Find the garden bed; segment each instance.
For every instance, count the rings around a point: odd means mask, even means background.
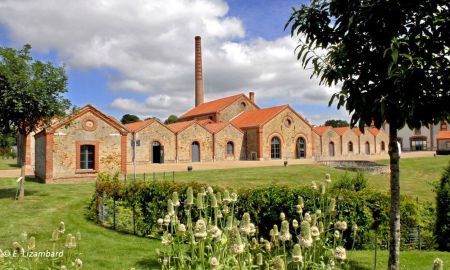
[[[373,174],[389,174],[390,170],[389,166],[387,165],[379,164],[371,161],[355,160],[329,160],[327,161],[319,161],[320,164],[326,165],[333,168],[346,170],[353,171],[360,171],[367,172]]]

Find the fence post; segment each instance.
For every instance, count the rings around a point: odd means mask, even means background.
[[[117,199],[113,198],[113,229],[116,230],[116,200]]]
[[[125,175],[124,181],[125,185],[127,181],[127,175]]]
[[[153,172],[153,181],[155,181],[155,172]]]
[[[418,238],[418,243],[419,251],[421,251],[421,233],[420,224],[417,224]],[[419,203],[419,199],[417,196],[416,199],[417,204]]]
[[[172,175],[172,181],[174,184],[175,180],[175,173],[173,170]]]
[[[143,174],[144,180],[144,184],[146,181],[146,173],[144,171],[144,176]]]
[[[132,207],[133,211],[133,234],[136,235],[136,217],[135,206],[133,203],[133,209]]]
[[[163,179],[165,182],[165,170],[163,173]]]

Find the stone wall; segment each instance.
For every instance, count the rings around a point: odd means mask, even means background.
[[[64,126],[56,130],[54,135],[53,156],[53,179],[64,178],[95,177],[97,172],[77,169],[78,160],[76,156],[77,150],[77,144],[98,144],[98,172],[104,172],[113,173],[121,171],[121,135],[118,130],[114,128],[100,118],[89,112],[71,122],[69,126]],[[88,119],[94,122],[96,128],[92,131],[86,130],[83,126],[83,121]]]
[[[359,142],[357,134],[350,129],[347,131],[341,136],[342,140],[342,156],[354,156],[359,155]],[[353,145],[353,151],[351,152],[349,152],[349,145],[350,141]]]
[[[252,103],[248,101],[248,99],[243,96],[242,97],[238,99],[224,109],[220,112],[220,121],[228,121],[230,120],[244,111],[251,111],[255,110],[255,108]],[[241,105],[245,103],[245,106]]]
[[[330,128],[329,130],[324,133],[321,137],[322,137],[322,153],[321,157],[322,159],[326,159],[335,158],[333,159],[339,158],[342,156],[341,149],[341,140],[339,134],[334,131],[334,130]],[[334,156],[333,158],[330,154],[330,144],[333,143],[334,145]]]
[[[35,169],[35,176],[41,179],[45,179],[46,170],[46,166],[45,168],[46,162],[46,140],[45,142],[46,137],[44,136],[39,136],[34,140],[35,142],[35,165],[34,163]]]
[[[246,129],[244,132],[244,140],[243,144],[245,149],[244,148],[244,152],[246,155],[246,159],[249,160],[257,160],[261,157],[258,157],[258,147],[257,140],[258,142],[257,133],[258,128],[254,128],[252,129]]]
[[[389,135],[382,129],[380,129],[375,139],[376,143],[376,153],[379,154],[383,154],[388,153],[389,137]],[[384,142],[384,152],[382,149],[382,142]]]
[[[309,125],[289,108],[286,108],[263,126],[263,159],[267,160],[271,159],[271,141],[274,136],[280,137],[281,143],[281,159],[297,159],[296,146],[297,140],[301,137],[306,141],[306,158],[312,158],[313,155],[312,150],[312,130]],[[285,124],[287,120],[291,123],[289,125]]]
[[[179,133],[177,134],[178,146],[178,162],[192,162],[191,150],[192,144],[195,140],[200,144],[200,157],[201,161],[212,161],[213,141],[212,134],[204,128],[198,124],[194,123]]]
[[[312,132],[313,139],[314,143],[314,152],[313,154],[315,159],[320,159],[322,155],[322,151],[321,138],[316,132]]]
[[[245,160],[245,149],[243,146],[244,133],[232,125],[230,124],[214,135],[215,144],[214,142],[215,150],[215,160],[219,161],[226,160]],[[234,155],[227,155],[227,143],[232,141],[234,148]]]
[[[365,128],[364,133],[361,134],[360,139],[360,154],[362,155],[366,155],[366,142],[368,142],[370,146],[370,155],[376,154],[375,153],[375,138],[373,134],[367,129],[369,128]]]
[[[153,142],[159,142],[164,148],[164,163],[172,163],[176,162],[176,147],[175,134],[161,123],[157,121],[155,121],[143,129],[136,133],[136,137],[140,142],[140,146],[136,146],[136,163],[152,163],[152,146]],[[127,162],[132,164],[133,160],[133,135],[129,132],[127,141],[128,145],[127,152]]]

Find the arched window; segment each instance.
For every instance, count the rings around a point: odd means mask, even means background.
[[[381,143],[381,151],[385,151],[385,143],[383,140]]]
[[[353,142],[349,141],[351,142],[348,142],[348,153],[353,153]]]
[[[365,144],[365,153],[366,155],[370,155],[370,144],[371,143],[367,142]]]
[[[297,158],[299,159],[306,158],[306,143],[304,138],[301,137],[297,139],[297,146],[296,144],[297,150]]]
[[[227,141],[227,148],[226,146],[227,156],[234,156],[234,146],[233,142],[229,141],[228,143]]]
[[[329,155],[330,157],[334,157],[335,155],[335,147],[334,142],[330,142],[329,145]]]
[[[280,139],[277,137],[273,137],[271,141],[271,158],[274,159],[279,159],[281,158],[281,154]]]

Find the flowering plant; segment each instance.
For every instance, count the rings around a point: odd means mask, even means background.
[[[159,232],[162,236],[161,241],[164,247],[158,252],[162,269],[273,269],[277,270],[294,269],[321,269],[346,268],[347,255],[342,236],[344,231],[352,229],[355,234],[357,230],[356,224],[349,225],[345,220],[336,220],[336,199],[325,197],[324,191],[318,206],[313,209],[306,209],[302,196],[297,199],[296,216],[289,218],[282,212],[267,237],[259,235],[258,226],[253,223],[249,213],[244,213],[239,220],[236,215],[238,206],[238,195],[227,190],[223,192],[215,192],[209,187],[194,194],[192,188],[188,188],[183,202],[180,201],[178,193],[174,192],[172,197],[168,199],[166,216],[158,219]],[[325,181],[320,188],[324,190],[329,183]]]

